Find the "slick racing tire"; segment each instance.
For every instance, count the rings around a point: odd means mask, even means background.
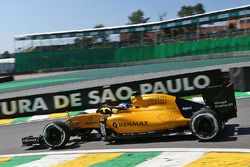
[[[64,146],[69,141],[70,137],[70,132],[69,128],[64,122],[60,121],[56,121],[48,124],[44,127],[42,135],[45,142],[49,147],[54,148],[60,148]]]
[[[197,112],[191,117],[191,121],[189,125],[192,133],[195,136],[201,141],[207,141],[212,139],[216,137],[221,129],[222,127],[222,123],[217,113],[209,109],[205,109]]]

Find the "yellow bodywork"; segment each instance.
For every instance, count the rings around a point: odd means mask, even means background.
[[[190,120],[183,117],[175,101],[176,97],[170,95],[164,94],[151,94],[147,95],[143,95],[133,96],[131,98],[132,107],[127,109],[113,109],[113,114],[106,114],[104,115],[99,113],[93,114],[88,114],[76,116],[65,121],[67,122],[71,122],[71,128],[100,128],[100,123],[99,121],[102,116],[105,116],[107,118],[106,123],[106,128],[111,129],[117,133],[139,133],[164,130],[171,129],[178,127],[186,126]]]
[[[102,115],[98,113],[94,113],[92,114],[83,114],[76,116],[70,118],[65,121],[69,126],[70,124],[70,129],[80,128],[91,129],[100,128],[100,119],[102,116]]]
[[[125,111],[121,110],[118,114],[113,114],[112,117],[108,117],[107,120],[106,126],[114,131],[118,133],[139,133],[153,131],[157,131],[175,128],[187,125],[190,120],[183,117],[177,106],[175,102],[176,97],[164,94],[149,94],[151,95],[131,96],[131,100],[133,107]]]

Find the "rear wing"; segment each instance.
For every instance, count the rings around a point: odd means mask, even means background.
[[[222,121],[226,121],[230,119],[231,118],[237,117],[237,108],[235,96],[234,91],[234,87],[232,83],[227,83],[227,84],[215,86],[208,87],[204,90],[203,95],[203,99],[205,103],[205,104],[218,113]]]

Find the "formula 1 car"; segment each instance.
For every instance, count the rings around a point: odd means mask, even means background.
[[[63,121],[55,121],[46,125],[43,130],[41,135],[38,137],[29,136],[21,139],[24,146],[30,146],[36,144],[45,144],[52,148],[60,148],[67,144],[71,136],[79,136],[83,140],[89,136],[94,129],[101,133],[103,139],[107,141],[115,141],[119,139],[125,138],[142,136],[143,137],[150,137],[153,135],[159,135],[172,133],[178,131],[190,130],[199,140],[206,141],[214,139],[223,128],[225,124],[228,120],[237,116],[236,102],[234,93],[233,84],[230,84],[211,87],[204,89],[203,96],[204,104],[190,101],[167,94],[146,94],[142,95],[136,92],[130,97],[131,105],[127,106],[111,106],[105,105],[96,110],[96,113],[83,113],[73,117],[70,117]]]

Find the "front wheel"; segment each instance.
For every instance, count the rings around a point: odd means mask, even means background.
[[[60,121],[56,121],[48,124],[44,127],[42,135],[45,142],[49,147],[55,148],[59,148],[64,146],[69,141],[70,137],[70,133],[69,128],[64,122]]]
[[[190,129],[193,135],[197,137],[199,140],[203,141],[207,141],[212,139],[216,137],[218,134],[222,126],[222,123],[217,113],[209,109],[205,109],[197,112],[192,116],[190,124]]]

